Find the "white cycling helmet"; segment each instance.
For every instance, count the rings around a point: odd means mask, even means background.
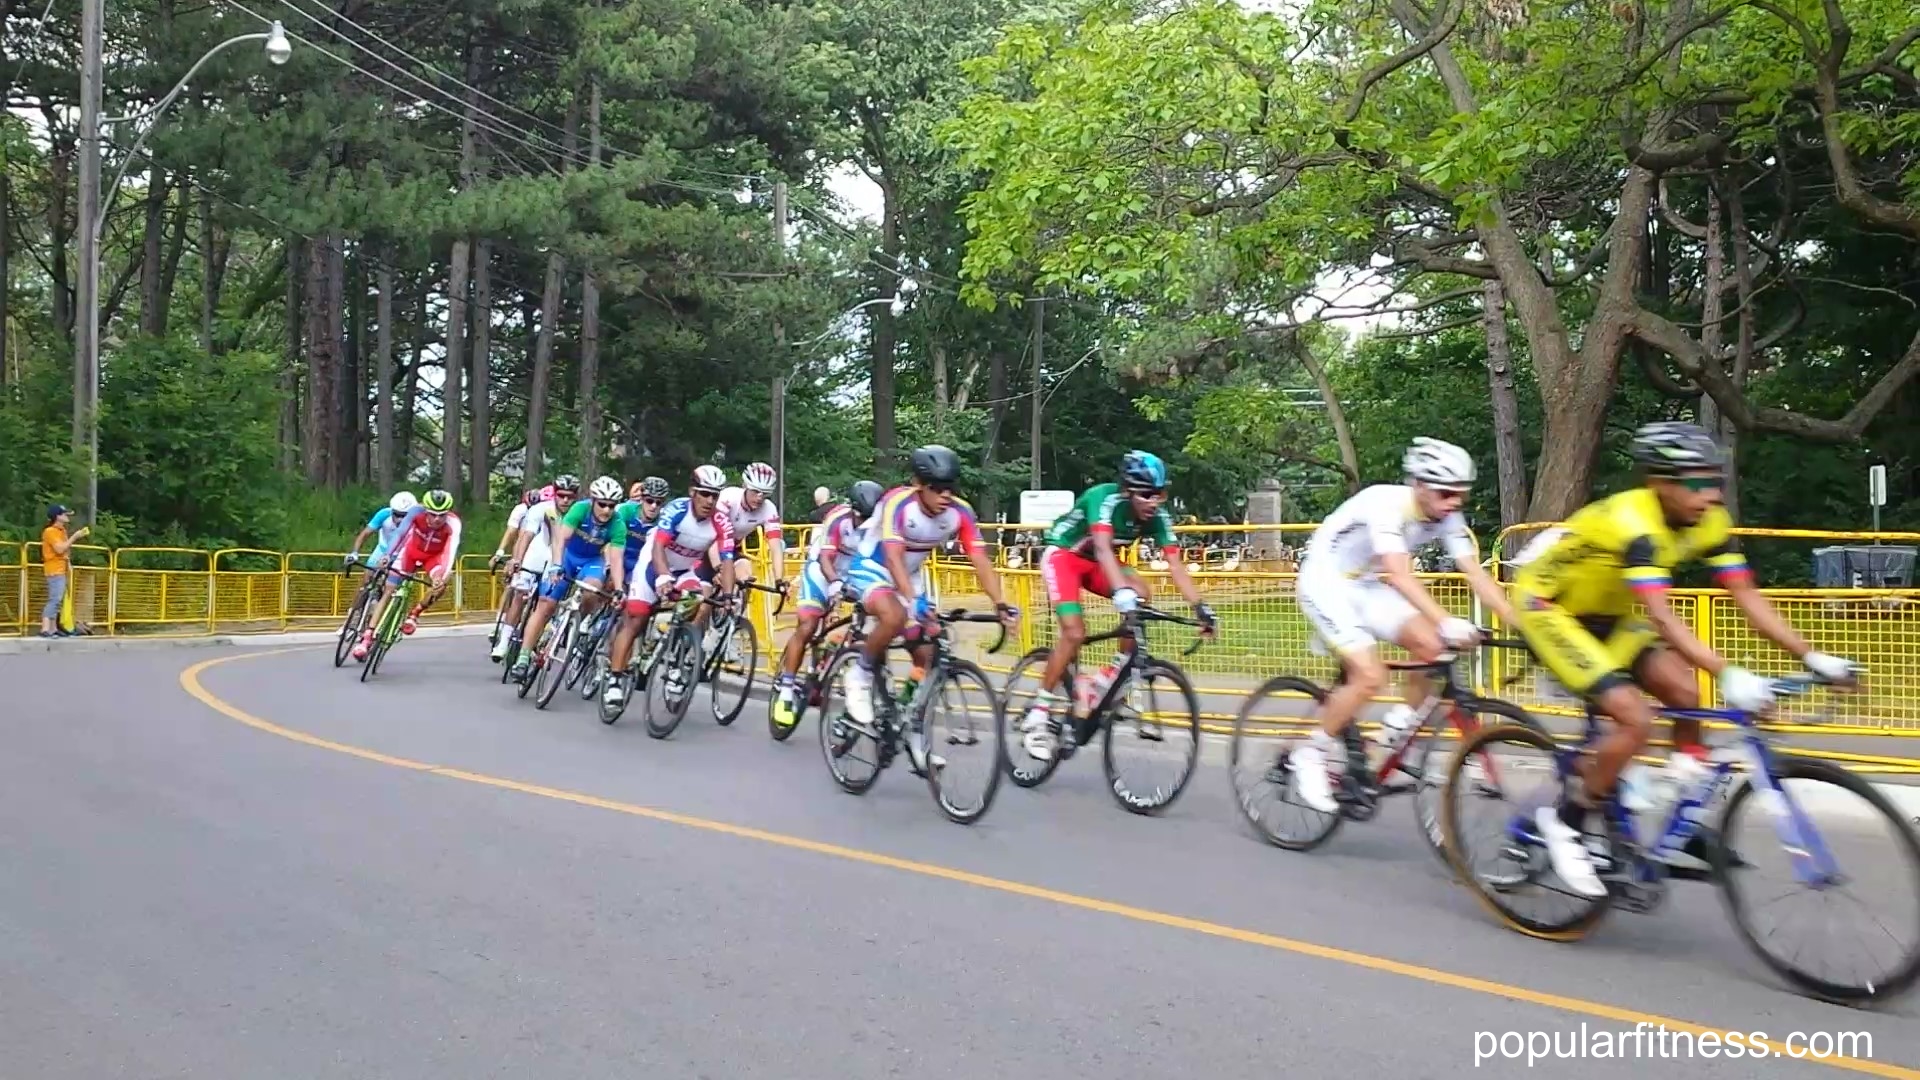
[[[1450,443],[1425,437],[1416,437],[1403,458],[1404,473],[1408,477],[1433,486],[1464,489],[1471,486],[1475,477],[1475,469],[1471,456],[1463,449]]]
[[[745,489],[771,494],[775,489],[776,475],[771,466],[761,462],[756,462],[746,467],[742,474],[742,484]]]
[[[720,490],[726,486],[726,478],[724,472],[716,466],[709,464],[697,467],[693,473],[693,486],[697,488]]]
[[[410,491],[401,491],[392,496],[389,505],[390,510],[397,515],[403,515],[409,512],[418,505],[416,497]]]
[[[623,491],[619,481],[612,477],[603,475],[595,479],[589,487],[588,494],[591,499],[597,501],[619,501],[623,496]]]

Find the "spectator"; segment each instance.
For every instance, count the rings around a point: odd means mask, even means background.
[[[44,638],[67,636],[59,627],[59,619],[70,577],[70,548],[90,532],[90,527],[84,527],[70,536],[66,530],[73,511],[64,505],[55,505],[48,508],[48,523],[41,536],[43,570],[46,580],[48,599],[42,613],[40,636]]]
[[[827,513],[831,508],[832,495],[829,488],[823,485],[813,489],[814,508],[811,513],[811,520],[817,524],[823,522]]]

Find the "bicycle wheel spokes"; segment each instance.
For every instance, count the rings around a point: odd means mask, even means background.
[[[1001,724],[1008,730],[1001,736],[1006,770],[1016,785],[1027,788],[1037,787],[1051,776],[1065,756],[1065,744],[1073,738],[1069,697],[1061,696],[1056,699],[1054,718],[1060,729],[1053,756],[1046,760],[1035,758],[1026,748],[1024,726],[1026,718],[1034,705],[1050,652],[1043,648],[1028,653],[1017,662],[1007,677],[1000,706]],[[1070,664],[1056,693],[1073,686],[1077,667]]]
[[[846,676],[848,669],[855,661],[853,652],[847,650],[831,661],[822,678],[823,700],[817,726],[826,764],[837,785],[851,794],[862,794],[874,785],[880,770],[880,734],[871,728],[860,725],[846,714]]]
[[[752,689],[758,662],[756,634],[751,623],[743,617],[734,620],[725,640],[720,642],[715,655],[708,660],[710,708],[716,721],[723,726],[730,724],[740,713]]]
[[[1610,897],[1593,898],[1574,893],[1553,873],[1535,820],[1538,810],[1558,804],[1564,787],[1554,740],[1535,728],[1504,722],[1481,730],[1447,758],[1442,819],[1449,858],[1456,874],[1506,926],[1530,936],[1572,941],[1587,932],[1609,910]]]
[[[1920,843],[1897,809],[1860,776],[1827,762],[1786,758],[1778,763],[1780,795],[1745,784],[1729,800],[1713,852],[1730,915],[1744,940],[1773,969],[1803,991],[1832,1000],[1853,1002],[1890,998],[1906,990],[1920,973]]]
[[[1416,823],[1431,852],[1451,870],[1445,844],[1443,822],[1447,775],[1451,756],[1463,742],[1484,728],[1508,722],[1547,733],[1527,711],[1498,699],[1464,698],[1457,702],[1439,702],[1400,760],[1406,776],[1412,777]],[[1491,750],[1485,748],[1470,755],[1461,772],[1462,798],[1500,799],[1501,762]],[[1387,784],[1405,783],[1403,776],[1381,778]]]
[[[1104,738],[1103,761],[1110,790],[1123,808],[1138,814],[1157,814],[1176,802],[1196,771],[1200,749],[1200,722],[1198,697],[1184,673],[1176,666],[1160,660],[1147,660],[1115,701]]]
[[[1318,685],[1301,678],[1281,676],[1268,681],[1247,698],[1237,716],[1228,750],[1228,772],[1237,802],[1252,828],[1270,843],[1291,850],[1309,850],[1326,841],[1341,826],[1341,814],[1319,812],[1301,799],[1288,753],[1306,734],[1306,726],[1325,693]]]
[[[659,659],[648,681],[646,721],[648,732],[654,738],[663,739],[672,734],[684,717],[693,695],[699,670],[700,653],[697,633],[691,624],[681,623],[670,630],[657,655]]]
[[[538,672],[534,691],[536,708],[545,710],[565,680],[574,659],[574,613],[567,611],[557,615],[559,624],[551,634],[543,663]]]
[[[955,660],[938,678],[934,696],[927,702],[925,727],[928,755],[941,760],[928,771],[928,781],[937,804],[949,819],[966,825],[979,821],[991,805],[999,783],[1005,752],[1000,698],[982,671],[970,662]]]

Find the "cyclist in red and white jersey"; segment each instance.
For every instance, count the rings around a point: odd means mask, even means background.
[[[409,612],[402,626],[402,632],[410,635],[416,630],[418,616],[446,591],[458,553],[462,520],[452,512],[453,499],[450,493],[440,488],[426,493],[406,518],[394,542],[391,571],[381,598],[382,605],[394,594],[405,575],[425,570],[430,582],[429,594]],[[364,659],[375,630],[369,625],[353,652],[354,659]]]

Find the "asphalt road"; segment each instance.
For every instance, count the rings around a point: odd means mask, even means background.
[[[1615,914],[1586,942],[1557,946],[1500,930],[1422,847],[1404,803],[1305,856],[1263,846],[1238,822],[1222,769],[1211,767],[1163,818],[1121,813],[1085,754],[1037,792],[1004,787],[989,817],[971,829],[941,819],[920,782],[896,767],[864,798],[845,796],[828,780],[811,723],[787,745],[770,742],[758,703],[726,730],[695,710],[671,741],[648,739],[636,710],[608,729],[575,697],[539,713],[499,685],[477,638],[407,641],[368,686],[311,649],[218,662],[182,683],[187,666],[259,649],[167,650],[6,657],[6,744],[0,766],[0,1075],[23,1078],[590,1077],[735,1078],[1329,1076],[1814,1076],[1850,1070],[1920,1079],[1920,996],[1871,1012],[1829,1006],[1789,993],[1745,950],[1708,886],[1682,884],[1655,915]],[[1650,1041],[1623,1056],[1475,1061],[1505,1031],[1569,1039],[1664,1019],[1736,1031],[1871,1034],[1839,1064],[1659,1053]]]

